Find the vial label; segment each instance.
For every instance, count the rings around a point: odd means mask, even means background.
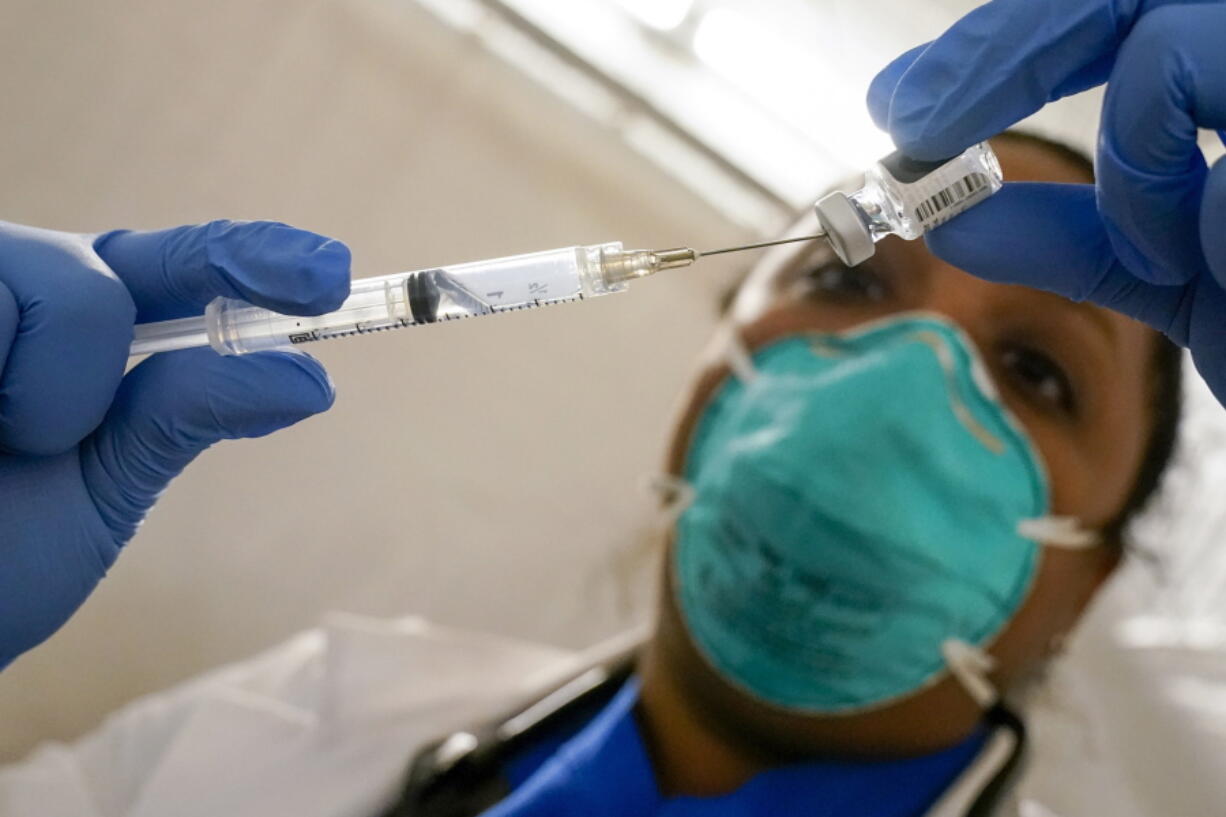
[[[971,173],[918,205],[915,210],[916,216],[924,227],[925,231],[942,223],[953,215],[961,212],[974,203],[967,200],[988,189],[990,185],[988,175],[981,173]]]
[[[820,200],[815,207],[819,222],[833,249],[846,264],[853,266],[872,256],[875,243],[888,236],[897,236],[905,240],[913,240],[991,196],[1003,186],[1001,167],[988,143],[979,143],[953,159],[942,161],[918,161],[895,152],[867,170],[863,187],[851,194],[833,193]]]
[[[890,220],[889,229],[907,239],[917,238],[994,194],[1002,185],[1002,175],[997,158],[986,143],[980,143],[953,159],[937,162],[916,161],[897,153],[883,160],[867,176],[868,182],[879,186],[886,200],[894,204],[896,216]]]

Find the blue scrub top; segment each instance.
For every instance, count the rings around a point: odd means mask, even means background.
[[[876,762],[817,762],[780,767],[759,774],[732,793],[717,797],[661,796],[634,714],[639,691],[638,679],[631,679],[601,713],[568,739],[556,738],[534,747],[511,764],[512,794],[482,817],[750,817],[802,814],[808,817],[921,817],[979,752],[988,737],[983,729],[961,744],[938,753],[904,760]]]

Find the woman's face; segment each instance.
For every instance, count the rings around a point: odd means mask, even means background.
[[[1118,313],[1027,288],[985,282],[946,264],[928,252],[923,242],[890,238],[879,244],[876,256],[856,269],[844,268],[822,243],[781,248],[762,260],[741,290],[732,310],[739,333],[751,350],[794,333],[844,330],[888,315],[919,310],[938,313],[960,325],[975,342],[994,377],[1004,402],[1024,425],[1040,451],[1049,471],[1053,514],[1075,517],[1091,528],[1101,528],[1116,518],[1125,504],[1142,461],[1150,427],[1149,376],[1154,340],[1152,331]],[[1005,685],[1039,663],[1074,622],[1117,561],[1118,543],[1075,552],[1044,547],[1039,571],[1025,605],[990,649],[999,665],[996,683]],[[965,733],[979,716],[973,703],[948,679],[905,701],[872,713],[834,718],[787,718],[791,745],[819,748],[832,739],[845,746],[848,737],[868,747],[897,746],[900,752],[943,745]],[[1008,180],[1087,182],[1084,172],[1042,147],[1004,139],[995,145]],[[709,705],[739,710],[749,726],[767,733],[781,725],[783,716],[743,699],[701,666],[687,638],[678,640],[684,667]],[[690,435],[702,410],[729,372],[723,362],[715,359],[699,372],[670,446],[669,471],[681,474]],[[681,633],[674,603],[666,598],[663,626]]]

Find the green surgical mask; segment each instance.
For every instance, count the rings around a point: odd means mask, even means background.
[[[943,318],[908,314],[846,333],[790,336],[741,359],[742,376],[728,379],[707,406],[695,430],[684,471],[693,499],[677,522],[673,577],[681,614],[695,644],[722,677],[765,703],[809,713],[844,713],[879,707],[920,690],[943,677],[953,645],[969,645],[975,651],[992,641],[1018,610],[1033,582],[1041,552],[1036,539],[1071,545],[1087,544],[1087,536],[1049,517],[1050,492],[1044,469],[1032,443],[998,398],[969,338]],[[974,693],[986,706],[992,694],[989,688]]]

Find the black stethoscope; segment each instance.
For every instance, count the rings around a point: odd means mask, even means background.
[[[505,775],[506,764],[520,752],[547,736],[567,727],[577,731],[609,703],[633,673],[638,651],[636,647],[588,669],[529,705],[475,729],[460,731],[428,744],[413,756],[401,795],[380,817],[476,817],[509,795],[511,790]]]
[[[586,670],[528,706],[472,730],[459,731],[428,744],[413,756],[400,797],[379,817],[477,817],[512,793],[504,771],[509,761],[526,748],[561,729],[578,730],[607,705],[633,673],[638,651],[637,647]],[[998,806],[1022,760],[1027,746],[1024,722],[999,702],[985,713],[985,721],[993,733],[1002,729],[1013,735],[1012,751],[981,789],[964,817],[989,817]]]

